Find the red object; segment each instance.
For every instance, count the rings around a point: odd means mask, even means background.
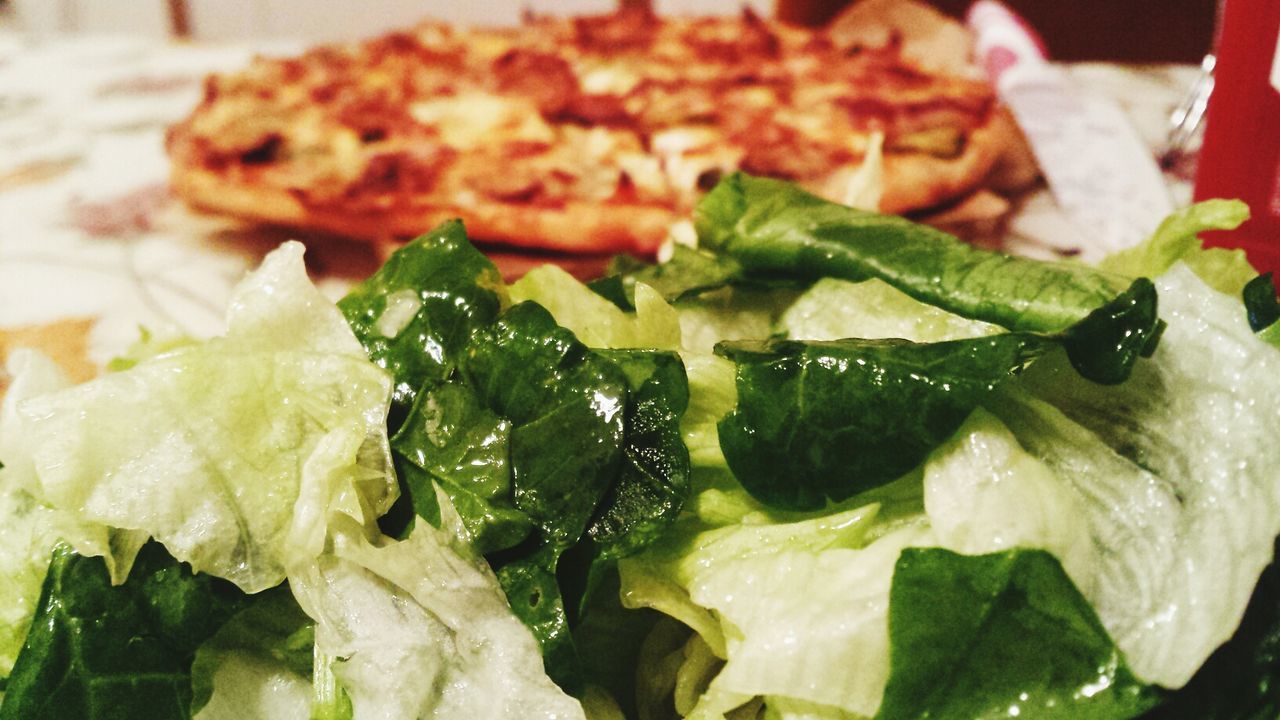
[[[1226,0],[1217,54],[1214,88],[1207,111],[1205,135],[1197,166],[1195,199],[1238,198],[1249,204],[1252,218],[1235,231],[1206,233],[1206,245],[1243,248],[1250,262],[1260,271],[1274,271],[1280,277],[1280,0]]]

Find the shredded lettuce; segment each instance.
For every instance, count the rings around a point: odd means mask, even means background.
[[[301,245],[290,242],[268,256],[261,267],[237,287],[228,311],[226,335],[198,345],[184,346],[91,382],[25,400],[18,409],[23,421],[21,441],[29,452],[41,499],[85,522],[157,538],[179,559],[254,593],[281,583],[290,556],[320,553],[325,515],[335,509],[371,525],[396,497],[384,422],[391,382],[366,356],[338,311],[306,278]],[[117,582],[126,574],[136,542],[109,548]]]
[[[856,283],[833,278],[824,278],[819,280],[783,312],[779,325],[789,338],[800,340],[836,340],[844,338],[900,338],[916,342],[934,342],[981,337],[1002,332],[1002,328],[993,324],[968,319],[914,299],[885,282],[875,278]]]
[[[1240,249],[1203,248],[1197,234],[1211,230],[1233,230],[1249,218],[1249,209],[1242,201],[1214,199],[1201,202],[1178,210],[1163,221],[1149,239],[1134,247],[1111,254],[1098,263],[1098,269],[1131,277],[1156,277],[1162,275],[1180,261],[1185,263],[1207,284],[1222,293],[1238,296],[1245,284],[1257,274]]]
[[[351,700],[355,718],[545,718],[552,720],[584,718],[580,705],[552,683],[543,670],[542,657],[533,635],[512,613],[501,588],[487,564],[468,547],[466,531],[446,496],[440,495],[442,529],[420,522],[407,539],[370,541],[356,522],[336,515],[330,537],[332,551],[290,572],[290,585],[300,604],[316,622],[316,645],[321,652],[339,658],[333,670]]]
[[[573,332],[585,345],[597,348],[645,348],[675,350],[681,347],[680,325],[674,310],[657,291],[642,282],[634,286],[634,312],[625,312],[556,266],[546,265],[532,270],[510,287],[509,294],[513,305],[530,299],[549,311],[561,325]]]
[[[1280,447],[1272,438],[1280,422],[1280,352],[1253,336],[1238,300],[1211,289],[1186,266],[1177,265],[1157,281],[1168,326],[1160,348],[1125,385],[1107,389],[1082,381],[1053,357],[1030,368],[1024,384],[1038,399],[1014,397],[994,408],[1023,444],[1064,478],[1070,478],[1084,499],[1097,556],[1098,588],[1092,599],[1101,618],[1140,678],[1168,687],[1179,688],[1238,625],[1258,577],[1272,559],[1273,541],[1280,532]]]
[[[104,378],[70,388],[46,359],[17,352],[0,421],[0,671],[1,720],[63,715],[224,718],[526,718],[790,720],[1005,717],[1035,718],[1242,717],[1277,707],[1276,541],[1280,533],[1280,329],[1274,286],[1231,252],[1202,250],[1195,233],[1236,226],[1247,212],[1238,203],[1204,202],[1170,217],[1147,244],[1108,258],[1100,268],[1036,262],[979,251],[927,227],[822,201],[792,185],[738,174],[725,179],[697,208],[698,247],[681,246],[659,266],[622,259],[608,278],[585,285],[559,269],[540,268],[509,287],[453,221],[407,245],[334,308],[307,280],[299,244],[285,244],[235,290],[225,335],[207,342],[145,343]],[[1239,698],[1212,697],[1224,685]]]
[[[300,609],[286,588],[280,587],[249,598],[249,606],[230,619],[221,629],[198,648],[192,666],[192,708],[198,720],[307,720],[312,714],[313,627],[310,620]]]

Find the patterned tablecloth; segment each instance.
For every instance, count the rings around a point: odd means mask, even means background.
[[[138,337],[138,327],[203,336],[218,332],[230,287],[271,248],[294,234],[192,213],[168,195],[164,128],[185,115],[198,100],[202,77],[210,71],[233,69],[245,63],[254,51],[247,47],[210,46],[124,39],[68,38],[36,42],[0,30],[0,328],[46,323],[65,318],[99,318],[88,343],[91,360],[104,363]],[[1091,64],[1070,67],[1070,71],[1087,89],[1116,98],[1153,150],[1164,140],[1168,114],[1195,77],[1195,68],[1179,66],[1131,67]],[[1076,242],[1045,190],[1025,197],[1009,225],[1007,244],[1012,251],[1039,254]],[[372,251],[357,243],[306,236],[309,263],[322,288],[335,295],[377,266]],[[1167,175],[1174,196],[1183,202],[1190,195],[1187,177]],[[262,52],[294,52],[297,47],[257,47]]]

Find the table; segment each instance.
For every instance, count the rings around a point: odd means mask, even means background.
[[[138,39],[79,37],[35,41],[0,30],[0,329],[46,323],[65,318],[98,318],[87,343],[90,360],[103,364],[136,341],[140,326],[159,334],[182,333],[202,338],[219,332],[230,287],[270,249],[293,236],[309,244],[309,264],[322,290],[335,298],[379,265],[374,252],[360,243],[248,225],[191,212],[169,195],[163,141],[166,127],[186,115],[198,100],[205,73],[242,66],[255,51],[293,53],[300,49],[287,45],[264,46],[206,45]],[[1068,69],[1088,89],[1116,98],[1153,151],[1163,142],[1168,114],[1195,77],[1196,68],[1178,65],[1134,66],[1079,64]],[[1048,193],[1042,189],[1023,198],[1008,227],[1007,248],[1024,254],[1053,255],[1052,248],[1073,243]],[[1175,171],[1166,175],[1173,193],[1183,203],[1191,196],[1187,173]]]

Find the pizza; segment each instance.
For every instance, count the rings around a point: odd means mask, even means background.
[[[661,17],[643,9],[625,9],[609,15],[565,18],[529,17],[519,28],[469,29],[431,22],[356,44],[320,46],[296,57],[256,59],[242,71],[207,78],[199,106],[166,135],[174,190],[194,207],[258,221],[378,240],[416,236],[444,219],[462,217],[474,238],[517,246],[579,252],[652,252],[706,190],[734,169],[794,181],[825,197],[841,200],[871,154],[882,158],[879,210],[896,213],[946,205],[979,187],[1015,133],[987,83],[925,68],[905,58],[894,35],[879,45],[849,44],[823,29],[794,28],[747,12],[731,17]]]

